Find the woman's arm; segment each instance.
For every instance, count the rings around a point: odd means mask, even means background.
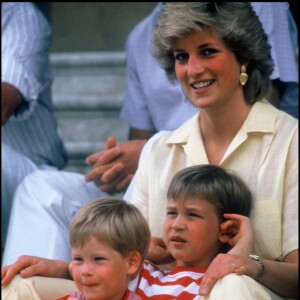
[[[46,259],[44,258],[32,256],[20,256],[17,261],[13,264],[2,268],[2,285],[4,286],[10,283],[16,274],[20,274],[23,278],[27,278],[35,275],[39,275],[47,277],[54,277],[59,278],[72,279],[69,272],[69,263],[63,261]]]
[[[229,219],[220,225],[221,230],[223,234],[221,238],[233,248],[226,254],[219,254],[210,265],[202,280],[200,295],[208,295],[216,282],[228,274],[233,273],[240,275],[246,275],[256,280],[264,286],[271,290],[278,295],[287,298],[298,298],[298,249],[293,251],[286,255],[283,262],[262,259],[263,269],[262,278],[256,278],[262,267],[259,262],[249,257],[253,250],[253,234],[250,219],[243,216],[232,214],[227,214],[223,216]]]
[[[258,280],[259,282],[270,289],[277,294],[283,297],[288,298],[298,298],[298,289],[299,285],[298,274],[298,257],[299,253],[297,249],[287,254],[283,262],[277,262],[269,260],[262,260],[265,266],[265,270],[264,274],[262,278]]]
[[[298,249],[287,254],[283,262],[280,262],[262,259],[264,266],[264,272],[261,278],[256,280],[260,283],[280,296],[287,298],[298,298]],[[241,275],[246,275],[254,279],[255,279],[260,270],[260,266],[259,262],[252,259],[249,256],[233,254],[219,254],[210,265],[202,280],[201,289],[199,294],[204,296],[209,294],[214,285],[218,280],[231,273],[235,273]]]

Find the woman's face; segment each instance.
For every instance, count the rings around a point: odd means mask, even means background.
[[[240,66],[233,52],[226,47],[224,41],[214,36],[210,30],[205,30],[202,32],[195,32],[183,38],[178,39],[174,47],[175,67],[176,75],[186,95],[195,106],[202,109],[220,106],[223,107],[228,101],[232,102],[244,100],[243,90],[239,82]]]

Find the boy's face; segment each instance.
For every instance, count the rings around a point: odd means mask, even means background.
[[[176,203],[171,199],[168,200],[166,212],[166,219],[164,227],[164,236],[165,242],[170,252],[177,262],[177,265],[186,266],[205,266],[209,265],[218,252],[221,244],[219,241],[220,232],[219,227],[219,219],[217,215],[215,207],[210,203],[200,198],[187,198],[183,201],[177,202]]]
[[[84,295],[86,300],[122,299],[123,298],[127,288],[129,280],[129,269],[128,258],[124,258],[111,247],[104,243],[100,243],[92,236],[81,249],[81,247],[72,247],[72,275],[77,287]]]

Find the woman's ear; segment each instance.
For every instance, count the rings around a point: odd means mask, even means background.
[[[250,60],[246,59],[241,59],[243,60],[239,59],[238,61],[241,67],[243,64],[246,68],[249,64],[250,62]]]
[[[128,275],[132,275],[136,273],[138,270],[142,262],[142,258],[140,253],[137,251],[133,251],[131,252],[130,252],[127,258],[128,266],[127,273]]]

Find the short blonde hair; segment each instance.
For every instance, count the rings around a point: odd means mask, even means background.
[[[138,251],[141,255],[143,261],[147,255],[150,241],[150,229],[145,219],[139,210],[133,205],[121,199],[112,197],[97,198],[93,200],[80,209],[74,217],[70,226],[70,241],[71,247],[83,246],[87,242],[90,237],[94,237],[100,242],[105,242],[124,257],[128,256],[129,253],[133,251]]]

